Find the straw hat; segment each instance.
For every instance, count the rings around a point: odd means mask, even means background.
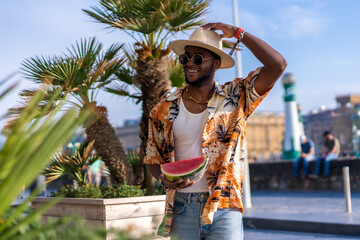
[[[201,27],[197,27],[194,32],[190,35],[189,40],[176,40],[171,42],[169,46],[174,53],[178,55],[183,54],[186,46],[194,46],[199,47],[210,50],[220,56],[221,60],[221,64],[220,68],[230,68],[234,66],[236,61],[232,58],[229,54],[222,50],[222,41],[219,35],[215,32],[211,30],[205,30]]]

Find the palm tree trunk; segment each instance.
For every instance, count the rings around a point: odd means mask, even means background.
[[[90,125],[91,126],[86,127],[87,140],[90,141],[95,140],[94,146],[98,154],[104,162],[108,168],[111,174],[117,182],[121,183],[125,182],[130,185],[134,184],[135,180],[132,169],[122,145],[117,136],[114,127],[110,124],[108,120],[107,111],[106,107],[102,106],[96,106],[96,101],[89,104],[91,104],[96,113],[97,120]]]
[[[150,112],[155,105],[164,97],[168,94],[171,89],[171,83],[169,79],[168,69],[168,65],[166,57],[162,57],[161,59],[148,60],[142,61],[137,61],[136,74],[134,78],[134,83],[141,86],[142,96],[142,110],[143,112],[140,125],[140,131],[141,145],[140,149],[139,158],[140,159],[138,168],[137,173],[136,183],[139,184],[145,180],[143,185],[147,190],[147,195],[154,195],[154,190],[155,182],[151,175],[146,171],[143,160],[145,155],[146,146],[148,137],[148,124]]]

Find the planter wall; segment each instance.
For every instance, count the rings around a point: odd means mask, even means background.
[[[360,159],[350,159],[342,158],[330,162],[330,178],[328,179],[321,178],[315,179],[303,179],[295,180],[293,177],[293,161],[262,162],[249,164],[251,186],[251,190],[264,190],[285,191],[290,190],[313,191],[343,191],[343,181],[342,170],[344,166],[349,166],[350,176],[351,190],[355,192],[360,192]],[[311,161],[309,167],[309,173],[312,174],[315,168],[315,161]],[[300,168],[301,172],[303,168],[301,164]],[[322,166],[321,170],[323,170]]]
[[[71,198],[65,198],[61,200],[43,215],[43,219],[45,220],[50,217],[55,217],[73,215],[77,215],[84,218],[89,224],[102,225],[107,229],[114,228],[129,231],[134,237],[138,237],[142,235],[155,235],[156,231],[162,220],[165,207],[165,195],[158,196],[133,197],[129,198],[103,199]],[[52,198],[42,197],[37,197],[32,203],[32,208],[34,209],[38,208],[50,200]],[[111,239],[110,235],[107,239]]]

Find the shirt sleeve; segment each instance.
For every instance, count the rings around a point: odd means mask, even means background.
[[[313,141],[312,140],[308,140],[310,145],[310,148],[315,148],[315,145]]]
[[[144,163],[147,164],[161,164],[165,163],[165,162],[159,151],[160,148],[161,150],[161,142],[159,138],[160,133],[157,130],[154,123],[152,116],[152,114],[150,114],[149,122],[148,127],[148,137],[146,151],[144,159]]]
[[[262,68],[261,66],[254,71],[250,72],[248,76],[245,78],[238,78],[233,81],[234,82],[232,83],[237,85],[239,89],[239,105],[244,107],[244,113],[246,117],[250,116],[252,112],[253,112],[266,96],[269,92],[272,89],[270,89],[264,94],[260,96],[256,91],[255,88],[255,82]]]

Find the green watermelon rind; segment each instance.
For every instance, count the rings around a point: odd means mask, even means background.
[[[173,181],[174,182],[180,179],[188,179],[191,181],[195,181],[199,180],[206,170],[208,164],[207,157],[205,157],[202,165],[201,165],[196,169],[195,169],[191,172],[184,175],[183,174],[179,175],[172,175],[166,174],[161,165],[161,170],[162,172],[166,177],[169,181]],[[203,171],[204,169],[205,171]]]

